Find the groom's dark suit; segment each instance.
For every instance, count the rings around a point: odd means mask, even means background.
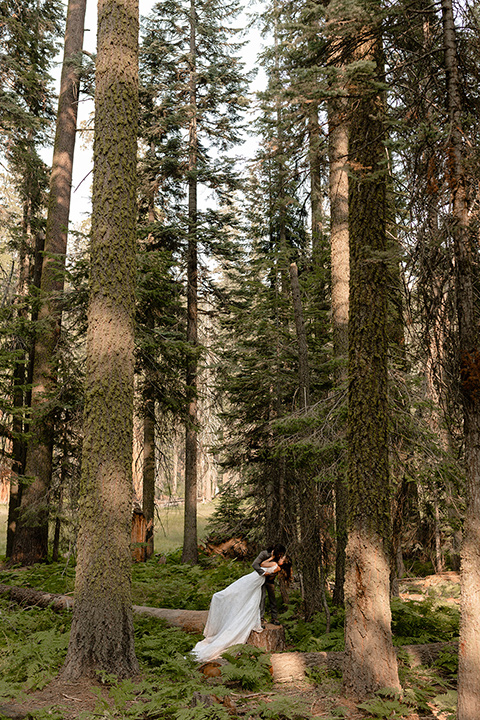
[[[267,575],[265,577],[265,582],[262,587],[260,607],[261,618],[263,619],[265,614],[265,603],[266,593],[268,593],[270,613],[272,621],[277,620],[278,612],[276,601],[274,584],[275,580],[275,575]],[[272,554],[266,550],[262,550],[253,563],[252,566],[257,573],[264,576],[264,568],[260,567],[262,562],[269,559]]]

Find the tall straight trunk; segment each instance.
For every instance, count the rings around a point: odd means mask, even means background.
[[[328,108],[329,138],[329,162],[330,166],[329,183],[330,214],[331,264],[332,324],[336,385],[345,382],[347,373],[348,340],[349,288],[349,240],[348,217],[348,132],[346,100],[341,96],[330,101]],[[337,470],[335,481],[335,511],[336,545],[335,582],[333,600],[335,605],[342,606],[344,601],[345,555],[347,538],[348,491],[347,480],[343,472]],[[343,84],[338,80],[338,92],[343,92]],[[343,77],[339,70],[339,78]]]
[[[154,532],[155,510],[155,401],[153,395],[153,383],[149,381],[147,376],[147,386],[146,391],[148,394],[145,405],[145,414],[143,420],[143,476],[142,499],[142,508],[146,524],[146,536],[145,540],[146,544],[144,558],[148,559],[152,557],[154,553]]]
[[[153,556],[154,552],[155,493],[155,471],[156,467],[155,440],[155,411],[154,372],[148,363],[145,372],[145,404],[143,422],[143,459],[142,508],[146,525],[146,547],[142,557],[146,560]],[[155,325],[152,309],[148,305],[146,323],[149,330],[153,332]],[[149,223],[153,224],[156,220],[154,208],[154,201],[152,196],[150,203],[149,212]]]
[[[370,62],[371,74],[352,79],[349,160],[351,171],[349,190],[350,278],[349,341],[348,477],[349,485],[349,520],[345,584],[345,644],[344,683],[346,691],[359,698],[386,687],[400,690],[396,657],[393,648],[391,631],[389,546],[391,533],[387,426],[387,336],[386,332],[388,276],[386,252],[386,163],[384,143],[384,101],[378,89],[383,73],[383,56],[378,28],[370,27],[370,38],[365,27],[361,33],[365,39],[357,49],[356,59]]]
[[[462,128],[462,110],[459,84],[454,16],[451,0],[442,0],[444,59],[447,82],[447,103],[449,118],[448,166],[450,170],[449,184],[451,189],[454,220],[453,234],[456,271],[455,275],[460,357],[460,378],[463,408],[467,498],[461,565],[461,612],[460,627],[457,719],[462,720],[477,720],[480,716],[480,601],[478,591],[480,584],[480,347],[474,285],[478,260],[478,238],[469,227]]]
[[[69,646],[62,676],[66,681],[91,676],[101,670],[124,678],[138,673],[138,664],[135,656],[131,590],[131,558],[133,419],[135,284],[136,278],[136,160],[138,113],[138,0],[99,0],[96,76],[93,196],[84,427],[80,502],[79,507],[80,523],[75,588],[75,602]]]
[[[189,345],[190,353],[187,363],[186,383],[189,396],[185,452],[185,495],[184,518],[184,535],[182,555],[182,562],[194,564],[198,561],[197,534],[197,504],[198,440],[197,436],[198,404],[197,398],[198,372],[197,350],[198,344],[198,280],[197,257],[197,162],[198,148],[196,108],[196,18],[195,0],[191,0],[190,10],[190,103],[192,116],[190,121],[189,138],[188,218],[187,281],[187,341]]]
[[[153,384],[147,376],[147,384],[146,391],[148,395],[145,404],[145,414],[143,420],[143,472],[142,495],[142,508],[146,524],[146,536],[145,540],[146,544],[144,558],[148,559],[152,557],[154,553],[154,533],[155,511],[155,402],[153,394]]]
[[[26,458],[25,473],[30,480],[23,491],[19,519],[12,550],[12,560],[17,563],[30,564],[46,559],[48,550],[48,492],[51,479],[52,463],[54,415],[52,396],[55,392],[57,381],[56,350],[60,334],[61,318],[60,297],[63,291],[72,176],[73,156],[75,143],[79,85],[78,72],[72,63],[72,57],[82,51],[86,0],[69,0],[65,36],[65,41],[49,199],[43,264],[41,276],[40,300],[32,370],[32,420]]]
[[[299,370],[298,374],[299,380],[299,405],[305,412],[308,408],[310,403],[310,378],[307,340],[306,336],[300,287],[298,276],[298,269],[296,263],[290,263],[290,274],[293,304],[298,350],[298,360]]]
[[[15,339],[15,348],[21,357],[16,360],[13,370],[13,386],[12,390],[14,413],[12,424],[13,441],[12,454],[13,460],[8,513],[6,547],[6,558],[12,558],[23,489],[22,477],[25,470],[26,448],[24,438],[24,408],[27,407],[25,385],[27,378],[27,366],[29,358],[21,332]],[[22,233],[20,243],[18,265],[18,275],[16,291],[16,313],[17,319],[21,325],[27,322],[26,298],[28,291],[28,281],[30,270],[28,248],[31,242],[31,203],[27,198],[22,205]]]
[[[322,235],[323,227],[322,193],[321,176],[320,131],[318,117],[318,107],[314,102],[307,107],[307,125],[309,149],[310,192],[311,196],[311,225],[312,247],[312,263],[315,270],[320,270],[321,264]]]
[[[303,549],[308,548],[308,552],[301,552],[298,558],[301,568],[304,590],[303,594],[305,618],[309,621],[315,613],[320,611],[323,605],[322,588],[320,583],[321,547],[319,520],[319,508],[317,484],[310,470],[299,469],[299,504],[301,545]],[[303,309],[297,267],[296,263],[290,263],[290,274],[295,322],[298,350],[299,405],[305,413],[308,409],[310,404],[310,387],[308,350],[303,313]]]
[[[22,418],[24,403],[24,397],[23,386],[25,382],[25,364],[17,360],[14,368],[13,381],[13,400],[14,414],[12,424],[12,433],[13,437],[12,444],[12,473],[10,483],[6,545],[6,558],[11,558],[13,549],[13,545],[17,526],[17,514],[21,503],[22,485],[20,478],[24,474],[25,462],[25,444],[23,440],[23,422]]]
[[[62,450],[59,485],[57,496],[57,507],[52,548],[52,562],[58,562],[60,554],[60,545],[61,521],[63,509],[63,504],[64,490],[66,485],[67,479],[68,453],[68,441],[67,430],[69,418],[67,413],[63,430],[62,445]]]

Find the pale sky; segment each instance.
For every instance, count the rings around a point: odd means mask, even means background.
[[[92,178],[92,163],[91,150],[84,147],[85,144],[81,137],[77,137],[74,162],[73,173],[71,207],[71,222],[74,226],[89,215],[91,207],[90,197]],[[94,53],[96,48],[96,20],[97,4],[96,0],[87,0],[86,20],[85,25],[84,50]],[[244,61],[249,71],[255,66],[257,55],[261,48],[261,41],[258,31],[254,30],[249,34],[248,43],[244,49]],[[93,110],[93,100],[87,100],[81,97],[78,120],[79,126],[82,121],[86,121]],[[147,16],[157,0],[140,0],[139,4],[140,10],[140,16]],[[46,151],[44,158],[45,162],[50,163],[52,151]]]

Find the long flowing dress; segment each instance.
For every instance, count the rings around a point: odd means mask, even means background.
[[[265,576],[254,571],[240,578],[223,590],[213,594],[204,631],[205,639],[197,643],[191,651],[197,661],[204,662],[219,657],[225,650],[234,645],[245,643],[251,631],[261,632],[260,603],[262,586],[265,581]],[[273,572],[274,567],[265,569],[266,573]]]

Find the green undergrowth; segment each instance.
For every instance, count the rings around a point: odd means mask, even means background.
[[[310,717],[302,702],[278,697],[273,704],[269,696],[272,686],[269,656],[256,648],[241,646],[229,649],[220,678],[206,679],[198,670],[198,666],[189,652],[201,635],[189,635],[176,628],[166,627],[164,622],[151,618],[136,617],[134,621],[136,652],[141,668],[141,680],[119,680],[112,675],[100,674],[98,679],[105,688],[91,688],[97,698],[94,713],[78,713],[79,720],[92,720],[97,717],[151,720],[227,720],[232,704],[224,701],[234,694],[238,704],[241,691],[255,691],[253,697],[247,694],[240,702],[249,706],[247,716],[253,720],[267,720],[274,717],[292,720]],[[69,612],[57,613],[49,609],[20,609],[1,598],[0,613],[2,628],[0,639],[0,706],[12,701],[19,702],[25,700],[30,691],[43,688],[54,678],[63,663],[68,643],[70,616]],[[35,713],[36,720],[47,718],[60,720],[62,716],[60,708],[51,707],[47,710]],[[261,700],[266,692],[268,703]]]
[[[75,567],[72,560],[55,563],[44,563],[25,568],[12,567],[14,568],[0,570],[0,584],[13,585],[19,587],[27,587],[41,590],[45,592],[57,594],[65,594],[73,592],[75,576]]]
[[[178,609],[207,610],[213,593],[223,588],[247,572],[251,569],[249,565],[236,560],[226,560],[218,556],[200,556],[198,565],[192,566],[181,563],[181,554],[179,550],[164,557],[165,562],[160,564],[155,560],[144,563],[134,564],[132,572],[133,604]]]
[[[0,599],[0,616],[1,620],[0,643],[0,698],[20,698],[28,691],[42,688],[55,676],[63,662],[68,644],[71,616],[69,612],[58,613],[49,608],[44,609],[34,608],[23,608],[10,604],[4,599]]]
[[[132,567],[132,590],[133,604],[167,608],[202,610],[208,609],[212,593],[221,589],[247,572],[251,570],[250,565],[234,560],[226,560],[218,556],[200,556],[198,565],[192,566],[181,563],[181,550],[162,557],[161,563],[155,558],[145,563],[135,563]],[[14,568],[0,571],[0,584],[5,584],[39,589],[49,593],[63,594],[73,592],[74,587],[75,569],[72,563],[60,562],[40,564],[27,568]]]
[[[422,601],[402,600],[398,598],[393,598],[391,603],[392,609],[392,631],[395,645],[421,644],[450,641],[458,638],[459,624],[459,611],[457,607],[449,604],[443,604],[437,601],[429,599]]]
[[[136,651],[141,667],[142,681],[118,681],[113,677],[102,677],[104,692],[99,692],[95,714],[79,716],[80,720],[95,718],[137,718],[144,720],[225,720],[233,715],[227,698],[233,696],[238,716],[254,720],[298,720],[309,717],[308,709],[272,686],[269,657],[258,650],[247,646],[231,649],[225,656],[228,661],[220,677],[205,678],[188,652],[201,636],[188,634],[157,619],[134,615]],[[43,688],[58,672],[66,653],[71,616],[70,612],[57,613],[50,609],[21,608],[0,597],[0,704],[24,698],[29,691]],[[207,609],[212,594],[250,570],[250,564],[203,556],[197,566],[182,565],[179,551],[168,555],[160,562],[154,560],[133,566],[133,602],[137,605],[198,610]],[[449,718],[454,718],[457,653],[446,649],[431,668],[410,668],[407,654],[399,647],[401,684],[405,691],[402,698],[380,694],[357,710],[365,718],[402,718],[415,711],[428,713],[432,703]],[[396,646],[455,640],[458,634],[458,611],[455,606],[442,602],[438,595],[421,601],[392,599],[392,627]],[[307,652],[343,650],[344,613],[331,607],[331,632],[326,633],[325,614],[319,613],[307,623],[302,617],[300,592],[293,587],[288,605],[280,604],[280,620],[286,631],[287,649]],[[73,592],[74,566],[65,562],[0,571],[0,583],[35,588],[54,593]],[[330,718],[343,717],[343,708],[333,700],[341,694],[341,673],[316,667],[308,672],[311,687],[319,687],[332,698]],[[60,711],[52,707],[45,716],[53,720],[63,720]]]

